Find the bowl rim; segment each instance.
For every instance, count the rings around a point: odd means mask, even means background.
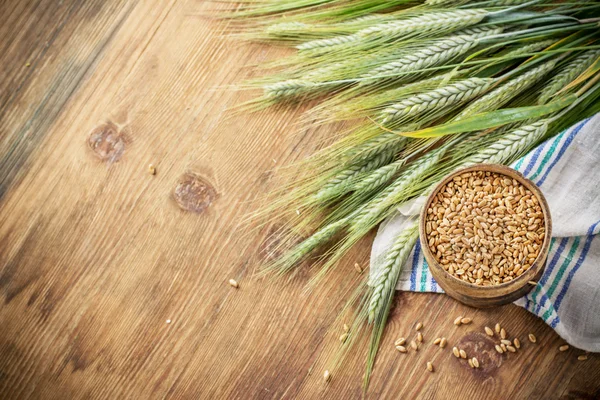
[[[527,272],[533,271],[533,277],[539,272],[540,268],[544,268],[546,262],[538,262],[542,256],[546,257],[549,249],[551,239],[552,227],[552,223],[549,207],[544,195],[534,182],[526,178],[523,174],[516,170],[501,164],[493,164],[480,163],[455,170],[440,180],[427,197],[419,217],[419,231],[422,250],[425,258],[430,265],[430,268],[434,268],[453,279],[453,282],[466,288],[477,289],[484,291],[489,291],[498,290],[512,286],[523,286],[529,282],[524,280],[527,278]],[[466,172],[477,171],[481,171],[483,167],[485,172],[495,172],[515,179],[525,186],[535,195],[539,202],[543,212],[545,229],[544,240],[537,256],[532,263],[535,269],[530,268],[522,274],[511,281],[502,283],[497,285],[484,286],[464,281],[447,272],[435,258],[428,245],[425,229],[427,212],[428,208],[434,197],[450,180],[456,176]]]

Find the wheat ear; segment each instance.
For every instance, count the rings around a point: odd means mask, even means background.
[[[400,58],[370,70],[361,76],[362,79],[370,78],[375,79],[379,78],[381,79],[392,78],[401,75],[418,72],[426,68],[438,65],[462,54],[464,54],[478,45],[480,39],[467,35],[455,36],[433,42],[427,46],[412,53],[404,54]],[[373,81],[370,79],[365,83],[369,84]]]
[[[410,96],[400,102],[390,105],[381,112],[381,117],[384,124],[403,118],[418,115],[427,112],[432,112],[443,108],[449,106],[460,104],[470,100],[485,92],[495,80],[492,78],[470,78],[447,85],[441,88]]]
[[[311,26],[305,23],[295,21],[293,22],[284,22],[270,25],[265,29],[265,33],[270,37],[277,38],[281,38],[294,37],[298,31],[305,31],[311,28]]]
[[[316,83],[309,81],[296,79],[291,79],[263,86],[264,92],[266,97],[271,98],[281,98],[285,97],[296,96],[311,91],[316,85]]]
[[[438,31],[450,31],[477,24],[489,13],[485,10],[472,9],[474,10],[458,10],[447,12],[432,13],[406,19],[383,22],[360,30],[355,34],[335,36],[331,38],[319,39],[306,42],[295,47],[301,51],[311,51],[326,48],[350,45],[356,42],[380,37],[388,39],[393,39],[406,34],[419,33],[417,34],[430,33],[434,33]]]
[[[471,103],[454,118],[455,121],[486,111],[492,111],[499,108],[522,92],[536,83],[545,75],[555,67],[556,61],[552,60],[538,66],[507,82]]]
[[[356,34],[352,34],[350,35],[343,35],[335,36],[331,38],[319,39],[305,42],[296,46],[296,49],[300,51],[308,51],[337,46],[343,45],[355,42],[360,40],[362,38]]]
[[[287,251],[286,251],[284,255],[265,267],[265,272],[272,272],[283,273],[289,271],[298,265],[306,256],[331,239],[335,235],[348,225],[352,214],[351,214],[346,217],[326,225],[315,232],[309,237]]]
[[[572,81],[597,60],[600,55],[600,50],[591,50],[583,53],[564,66],[550,81],[543,89],[540,96],[539,101],[540,104],[545,104],[549,99]]]
[[[381,266],[379,267],[377,275],[370,283],[373,288],[368,308],[368,320],[371,324],[377,315],[381,312],[382,298],[389,296],[389,293],[394,290],[400,275],[401,270],[417,240],[419,235],[418,230],[418,223],[415,223],[402,231],[395,240],[390,250],[386,253],[385,258]]]
[[[352,190],[359,193],[364,193],[371,192],[386,184],[403,168],[406,163],[406,158],[401,159],[396,161],[371,172],[371,173],[354,184]]]
[[[502,134],[494,141],[484,148],[471,155],[462,163],[461,167],[465,167],[471,165],[481,163],[494,163],[505,164],[527,153],[547,132],[549,123],[546,119],[514,129]]]
[[[368,203],[365,206],[356,216],[352,222],[351,230],[355,232],[365,232],[370,229],[386,216],[386,212],[413,186],[417,183],[425,179],[431,168],[440,161],[448,147],[444,145],[427,153],[408,165],[395,181]]]
[[[505,57],[509,58],[510,57],[514,57],[531,53],[534,53],[546,48],[551,45],[557,42],[557,39],[550,39],[546,40],[540,41],[517,47],[517,48],[512,50],[505,54]]]
[[[474,25],[478,23],[490,13],[486,10],[482,9],[470,9],[466,10],[457,10],[445,12],[434,12],[406,19],[398,20],[387,22],[363,29],[356,34],[363,37],[383,37],[387,39],[391,39],[399,37],[406,34],[417,33],[421,34],[426,33],[433,33],[440,30],[447,31],[454,30]]]
[[[401,136],[391,132],[384,132],[350,149],[345,154],[353,163],[370,159],[381,153],[392,149],[396,151],[400,151],[404,147],[408,141],[406,137]]]
[[[318,192],[311,198],[311,202],[319,203],[339,196],[346,193],[351,190],[356,178],[367,172],[372,171],[391,162],[396,152],[395,149],[388,149],[376,155],[365,163],[360,162],[349,167],[343,170],[328,180]]]

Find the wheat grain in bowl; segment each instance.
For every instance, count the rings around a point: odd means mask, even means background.
[[[538,199],[533,193],[517,180],[497,172],[487,171],[468,171],[458,175],[444,185],[433,198],[427,210],[425,230],[427,237],[427,243],[432,254],[446,272],[458,279],[478,286],[491,286],[509,282],[521,275],[531,267],[539,254],[544,240],[545,226],[544,214]]]

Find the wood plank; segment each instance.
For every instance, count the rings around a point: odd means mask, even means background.
[[[337,319],[347,296],[360,278],[353,269],[354,262],[367,263],[370,239],[359,244],[317,290],[308,295],[303,290],[312,273],[305,269],[289,283],[252,279],[266,231],[244,232],[239,221],[258,206],[258,200],[279,183],[273,168],[306,157],[340,127],[331,126],[297,131],[300,106],[237,116],[226,110],[253,96],[226,88],[254,73],[248,66],[283,54],[283,49],[224,40],[226,22],[204,18],[215,3],[173,0],[168,2],[118,2],[26,3],[8,15],[11,23],[37,28],[36,35],[3,35],[0,47],[9,49],[15,63],[4,63],[2,87],[15,92],[3,103],[0,146],[2,189],[0,221],[0,398],[353,398],[360,397],[366,347],[357,348],[327,386],[322,381],[323,370],[331,365],[343,321]],[[505,393],[513,398],[555,398],[582,395],[599,396],[600,361],[595,355],[585,362],[576,361],[577,350],[558,353],[559,337],[540,321],[514,305],[487,311],[470,310],[444,295],[399,294],[369,391],[369,398],[447,398]],[[473,371],[445,350],[430,346],[434,336],[446,334],[451,344],[476,338],[468,335],[497,320],[522,339],[530,330],[539,337],[539,345],[524,343],[521,353],[501,359],[500,367]],[[409,335],[416,320],[424,321],[425,347],[417,354],[400,355],[391,345],[398,335]],[[453,327],[450,315],[471,315],[476,323],[462,328]],[[45,9],[57,11],[62,24],[35,24],[47,17]],[[433,358],[437,372],[427,373],[424,362]],[[238,290],[226,284],[231,277],[241,283]],[[26,72],[22,61],[36,59]],[[156,165],[156,176],[148,173],[148,164]],[[49,38],[53,38],[46,51],[39,48]]]

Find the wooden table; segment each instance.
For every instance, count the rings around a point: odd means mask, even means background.
[[[205,18],[218,4],[199,1],[105,1],[7,0],[1,3],[0,159],[0,399],[183,398],[359,398],[366,348],[358,346],[326,385],[321,378],[339,344],[342,321],[335,320],[357,278],[353,263],[367,264],[370,242],[365,240],[316,291],[307,296],[303,291],[311,273],[306,269],[291,282],[252,279],[265,232],[245,234],[238,223],[278,181],[272,169],[302,158],[316,149],[318,140],[331,135],[337,127],[298,130],[299,107],[233,116],[227,109],[253,96],[227,88],[255,73],[249,66],[283,53],[282,49],[224,39],[226,23]],[[600,397],[600,357],[577,362],[578,350],[557,351],[562,340],[539,320],[513,305],[489,311],[471,310],[440,294],[399,294],[374,371],[368,398],[487,398],[535,399]],[[480,332],[498,322],[524,342],[520,353],[497,358]],[[397,336],[413,335],[416,321],[424,322],[425,345],[418,353],[399,354],[392,345]],[[477,371],[452,356],[450,346],[462,341],[464,346],[484,345],[476,354],[490,361]],[[471,316],[475,323],[457,329],[451,322],[458,315]],[[435,337],[447,335],[450,347],[442,350],[430,344]],[[539,337],[536,345],[523,340],[530,331]],[[424,367],[432,359],[437,370],[431,374]],[[226,284],[231,277],[241,284],[237,290]],[[156,167],[156,176],[149,173],[149,163]]]

